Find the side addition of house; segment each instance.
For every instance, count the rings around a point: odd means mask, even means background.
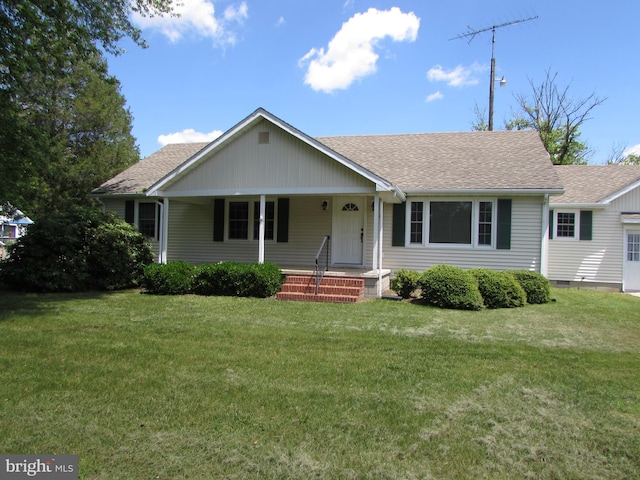
[[[581,286],[611,290],[635,291],[640,290],[640,166],[607,165],[603,166],[575,165],[555,167],[565,187],[565,194],[552,198],[550,206],[550,230],[548,278],[557,285]]]

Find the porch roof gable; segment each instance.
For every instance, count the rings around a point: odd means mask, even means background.
[[[322,153],[375,184],[377,191],[392,192],[397,198],[404,199],[404,195],[401,190],[391,183],[348,158],[333,150],[263,109],[259,108],[250,115],[213,141],[198,151],[188,159],[174,168],[150,187],[146,193],[148,196],[154,195],[168,185],[185,175],[212,153],[223,148],[233,139],[261,121],[265,120],[275,125],[284,131]]]

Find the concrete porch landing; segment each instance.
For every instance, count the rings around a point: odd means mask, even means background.
[[[330,270],[324,272],[324,276],[319,290],[319,294],[315,296],[315,279],[314,270],[297,267],[280,267],[286,278],[282,290],[276,297],[282,300],[317,302],[346,303],[354,303],[362,299],[377,298],[378,290],[379,275],[377,270],[359,269],[336,267],[330,267]],[[382,292],[388,290],[391,273],[389,269],[382,269],[381,273],[382,279]]]

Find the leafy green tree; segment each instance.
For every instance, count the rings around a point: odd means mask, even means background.
[[[107,75],[100,49],[115,54],[123,52],[118,43],[127,36],[139,45],[144,46],[139,30],[128,20],[132,10],[147,16],[171,12],[172,0],[3,0],[0,4],[0,141],[0,201],[12,203],[36,217],[44,213],[43,204],[66,187],[52,188],[50,179],[58,177],[66,167],[70,173],[87,174],[82,168],[68,168],[83,163],[89,153],[96,164],[103,160],[88,148],[89,132],[102,131],[103,145],[114,145],[115,133],[104,134],[104,124],[92,125],[88,111],[98,112],[101,98],[92,98],[109,90],[105,104],[113,106],[119,102],[117,81]],[[131,160],[131,141],[127,139],[117,147],[126,150],[119,161],[125,164]],[[100,167],[88,176],[97,179],[110,169]],[[109,153],[107,163],[113,162],[113,155]],[[81,116],[85,122],[75,127]],[[88,108],[92,102],[96,108]]]

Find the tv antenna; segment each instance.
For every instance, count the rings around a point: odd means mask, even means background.
[[[474,29],[468,26],[468,31],[449,39],[450,40],[461,39],[470,37],[468,44],[479,34],[484,32],[491,31],[492,35],[491,65],[490,80],[489,105],[489,109],[488,130],[493,131],[493,111],[494,95],[495,73],[495,59],[494,55],[495,49],[495,31],[500,28],[537,19],[538,15],[533,17],[519,19],[503,23],[480,29]],[[500,86],[506,85],[506,80],[504,76],[500,80]]]

